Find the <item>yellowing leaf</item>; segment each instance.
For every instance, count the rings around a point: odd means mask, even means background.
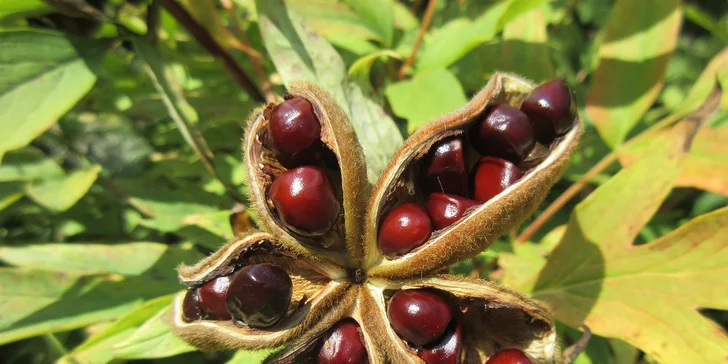
[[[682,169],[676,185],[687,187],[694,187],[728,196],[728,142],[728,125],[718,128],[703,128],[696,136],[691,148],[690,154]]]
[[[640,230],[652,217],[673,186],[687,153],[685,147],[692,130],[690,124],[680,124],[653,141],[642,157],[600,187],[575,208],[564,236],[538,277],[527,284],[535,297],[550,302],[558,319],[574,327],[584,322],[598,335],[618,338],[638,347],[661,363],[719,363],[728,358],[728,337],[717,325],[700,315],[698,308],[728,309],[728,303],[728,226],[728,208],[699,217],[668,235],[650,244],[633,247],[632,242]]]
[[[599,51],[599,65],[593,77],[591,88],[587,95],[587,111],[605,142],[613,148],[620,144],[646,111],[651,107],[663,85],[663,78],[666,65],[675,47],[681,23],[680,0],[618,0],[613,10],[606,32],[604,42]]]

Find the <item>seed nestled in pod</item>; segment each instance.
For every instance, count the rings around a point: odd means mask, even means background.
[[[503,159],[492,157],[482,157],[476,167],[476,172],[474,176],[474,199],[482,203],[486,202],[506,189],[516,182],[523,176],[523,172],[514,164]]]
[[[362,340],[359,324],[352,320],[349,319],[341,321],[326,333],[322,340],[317,359],[319,364],[362,364],[367,363],[367,355],[366,348]]]
[[[386,216],[381,225],[378,239],[379,247],[385,255],[395,255],[404,254],[425,243],[430,237],[432,230],[432,226],[431,221],[426,212],[419,205],[412,203],[407,203],[397,207]]]
[[[556,79],[537,86],[529,95],[521,106],[521,110],[526,114],[534,125],[538,141],[544,144],[548,144],[552,142],[556,136],[562,135],[569,131],[574,121],[576,113],[576,104],[573,99],[573,96],[567,84],[561,79]]]
[[[456,194],[463,196],[467,194],[468,189],[467,174],[467,170],[462,139],[455,137],[442,140],[433,145],[427,158],[427,162],[426,176],[430,192],[440,192]]]
[[[203,317],[203,312],[200,306],[199,292],[197,288],[190,288],[185,294],[183,302],[183,317],[186,322],[190,322],[204,318]]]
[[[309,166],[303,166],[285,172],[279,175],[271,185],[269,195],[281,219],[287,224],[308,233],[317,234],[322,234],[330,230],[338,218],[340,210],[340,205],[337,199],[332,185],[325,171],[319,167]]]
[[[517,349],[506,349],[496,353],[487,360],[485,364],[532,364],[532,361],[521,351]]]
[[[464,214],[467,209],[478,204],[477,202],[466,198],[451,194],[437,193],[433,193],[429,195],[426,206],[427,212],[435,229],[442,229],[451,225],[460,219]]]
[[[433,345],[424,348],[418,352],[418,356],[424,360],[426,364],[459,364],[462,344],[462,329],[461,325],[457,324],[451,326],[445,333],[441,339]]]
[[[533,124],[523,112],[507,104],[501,104],[491,108],[481,122],[475,124],[470,133],[473,146],[482,155],[502,158],[518,165],[533,148],[536,142]]]
[[[281,164],[288,168],[292,168],[307,164],[316,164],[323,147],[321,140],[321,126],[311,103],[302,97],[293,97],[277,105],[271,110],[267,129],[271,146]]]
[[[394,294],[390,300],[387,312],[389,320],[395,332],[410,343],[421,347],[436,342],[443,334],[452,320],[452,311],[445,299],[434,293],[424,290],[402,290]]]
[[[268,263],[244,266],[234,277],[230,283],[227,296],[227,306],[233,317],[250,327],[259,328],[270,327],[279,321],[287,312],[292,296],[292,282],[287,272],[281,268]]]
[[[208,314],[210,319],[223,320],[227,320],[231,318],[231,316],[226,304],[226,297],[230,282],[230,276],[222,276],[214,279],[203,284],[199,287],[199,301],[201,309]]]

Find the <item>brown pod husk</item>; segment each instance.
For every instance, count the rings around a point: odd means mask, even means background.
[[[364,155],[353,128],[346,115],[331,97],[326,92],[315,86],[305,83],[293,83],[287,97],[301,96],[310,102],[321,124],[321,139],[326,148],[332,152],[338,164],[341,181],[342,213],[336,226],[322,236],[311,236],[294,228],[285,226],[275,214],[268,202],[267,191],[275,176],[286,170],[277,161],[265,142],[267,121],[266,112],[272,105],[254,111],[249,121],[243,148],[248,178],[250,198],[260,220],[267,230],[278,236],[281,242],[296,250],[304,250],[315,252],[317,256],[324,257],[348,267],[361,267],[364,255],[361,241],[363,234],[360,222],[363,218],[365,203],[369,196],[371,188],[366,179],[366,167]],[[325,249],[343,241],[344,245],[341,251]],[[302,240],[308,244],[301,244]]]
[[[338,302],[350,286],[348,282],[340,280],[347,275],[343,270],[295,253],[278,244],[270,234],[257,232],[230,242],[215,253],[193,266],[182,266],[178,268],[181,282],[191,287],[204,283],[217,277],[229,275],[246,265],[262,263],[270,263],[282,268],[289,273],[293,286],[293,295],[288,312],[284,318],[270,328],[260,329],[246,327],[231,320],[201,320],[186,322],[183,316],[183,304],[184,292],[178,294],[174,301],[171,320],[174,332],[187,342],[203,350],[242,349],[272,348],[302,335],[307,329],[313,325]]]
[[[284,348],[267,359],[271,363],[311,362],[324,334],[341,319],[352,318],[360,324],[370,363],[422,363],[415,349],[396,334],[388,321],[387,306],[393,292],[404,289],[424,289],[439,292],[456,312],[462,335],[461,363],[483,362],[499,349],[519,348],[535,361],[542,363],[563,363],[550,311],[542,303],[488,281],[444,275],[448,265],[478,254],[502,233],[516,226],[533,211],[562,172],[582,130],[582,125],[577,115],[571,130],[548,145],[537,145],[519,166],[526,173],[520,180],[486,203],[473,207],[455,224],[435,232],[425,244],[400,257],[384,257],[377,244],[378,225],[386,213],[398,203],[420,193],[412,171],[436,142],[452,135],[464,135],[468,127],[492,105],[506,103],[518,107],[534,87],[532,83],[514,75],[498,73],[469,103],[457,111],[441,116],[412,135],[392,159],[373,189],[368,185],[362,150],[347,116],[325,91],[305,83],[294,83],[287,97],[300,96],[310,101],[321,124],[323,143],[339,165],[330,177],[338,183],[342,212],[335,227],[321,235],[306,234],[281,223],[268,198],[268,189],[274,178],[285,170],[266,143],[267,116],[273,105],[257,109],[251,115],[243,146],[252,208],[257,211],[264,232],[247,232],[196,265],[179,267],[180,281],[189,286],[196,286],[219,276],[229,274],[244,265],[267,262],[283,267],[291,276],[294,294],[289,311],[283,319],[268,329],[253,329],[228,321],[200,320],[186,323],[183,317],[182,293],[175,299],[171,320],[176,334],[189,343],[205,350],[271,348],[286,344]]]
[[[371,249],[366,264],[369,269],[369,274],[378,277],[405,278],[423,274],[474,256],[486,249],[503,232],[514,228],[534,212],[552,186],[562,174],[582,132],[582,123],[577,115],[571,130],[548,146],[537,145],[523,164],[533,165],[519,181],[492,199],[472,209],[462,219],[451,226],[435,233],[426,243],[404,256],[392,259],[384,256],[376,249]],[[370,198],[365,231],[365,244],[376,247],[378,228],[384,213],[389,210],[399,196],[417,194],[411,182],[412,174],[408,172],[408,168],[424,157],[434,143],[452,135],[460,135],[491,105],[505,103],[518,107],[536,85],[517,76],[503,73],[496,73],[488,84],[469,102],[458,110],[444,115],[424,126],[408,138],[384,171]]]

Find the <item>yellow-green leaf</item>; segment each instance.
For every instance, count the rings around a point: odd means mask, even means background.
[[[35,181],[30,184],[27,191],[29,197],[39,204],[53,211],[63,211],[68,209],[84,196],[96,180],[101,169],[100,165],[95,165],[90,168],[76,171],[66,176],[42,180]]]
[[[538,8],[528,12],[508,23],[503,30],[504,41],[500,49],[500,69],[517,73],[538,82],[551,79],[554,73],[547,45],[546,19],[542,8]]]
[[[651,219],[674,184],[687,153],[684,146],[693,131],[690,124],[680,124],[653,141],[642,157],[600,187],[576,207],[563,238],[536,279],[526,284],[536,298],[550,302],[558,319],[572,326],[584,323],[599,335],[619,338],[641,349],[661,363],[718,363],[728,357],[728,337],[719,327],[698,312],[699,308],[728,309],[728,238],[728,208],[699,217],[659,240],[642,246],[633,246],[632,242],[643,226]]]
[[[620,144],[646,111],[651,107],[662,87],[666,65],[675,47],[682,19],[679,0],[618,0],[613,9],[606,31],[604,41],[599,50],[599,63],[587,95],[587,112],[605,142],[613,148]]]

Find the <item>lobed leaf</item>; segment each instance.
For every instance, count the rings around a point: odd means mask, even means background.
[[[550,302],[558,319],[574,327],[584,323],[599,335],[620,338],[638,347],[657,360],[666,363],[705,362],[719,362],[728,355],[728,338],[716,325],[700,315],[698,308],[728,309],[728,286],[723,278],[728,272],[728,242],[725,238],[728,225],[728,208],[699,217],[670,234],[652,243],[633,247],[632,242],[642,227],[650,220],[672,188],[688,152],[685,148],[694,130],[688,124],[681,124],[653,142],[643,156],[600,187],[576,207],[563,238],[536,279],[525,285],[535,297]]]

